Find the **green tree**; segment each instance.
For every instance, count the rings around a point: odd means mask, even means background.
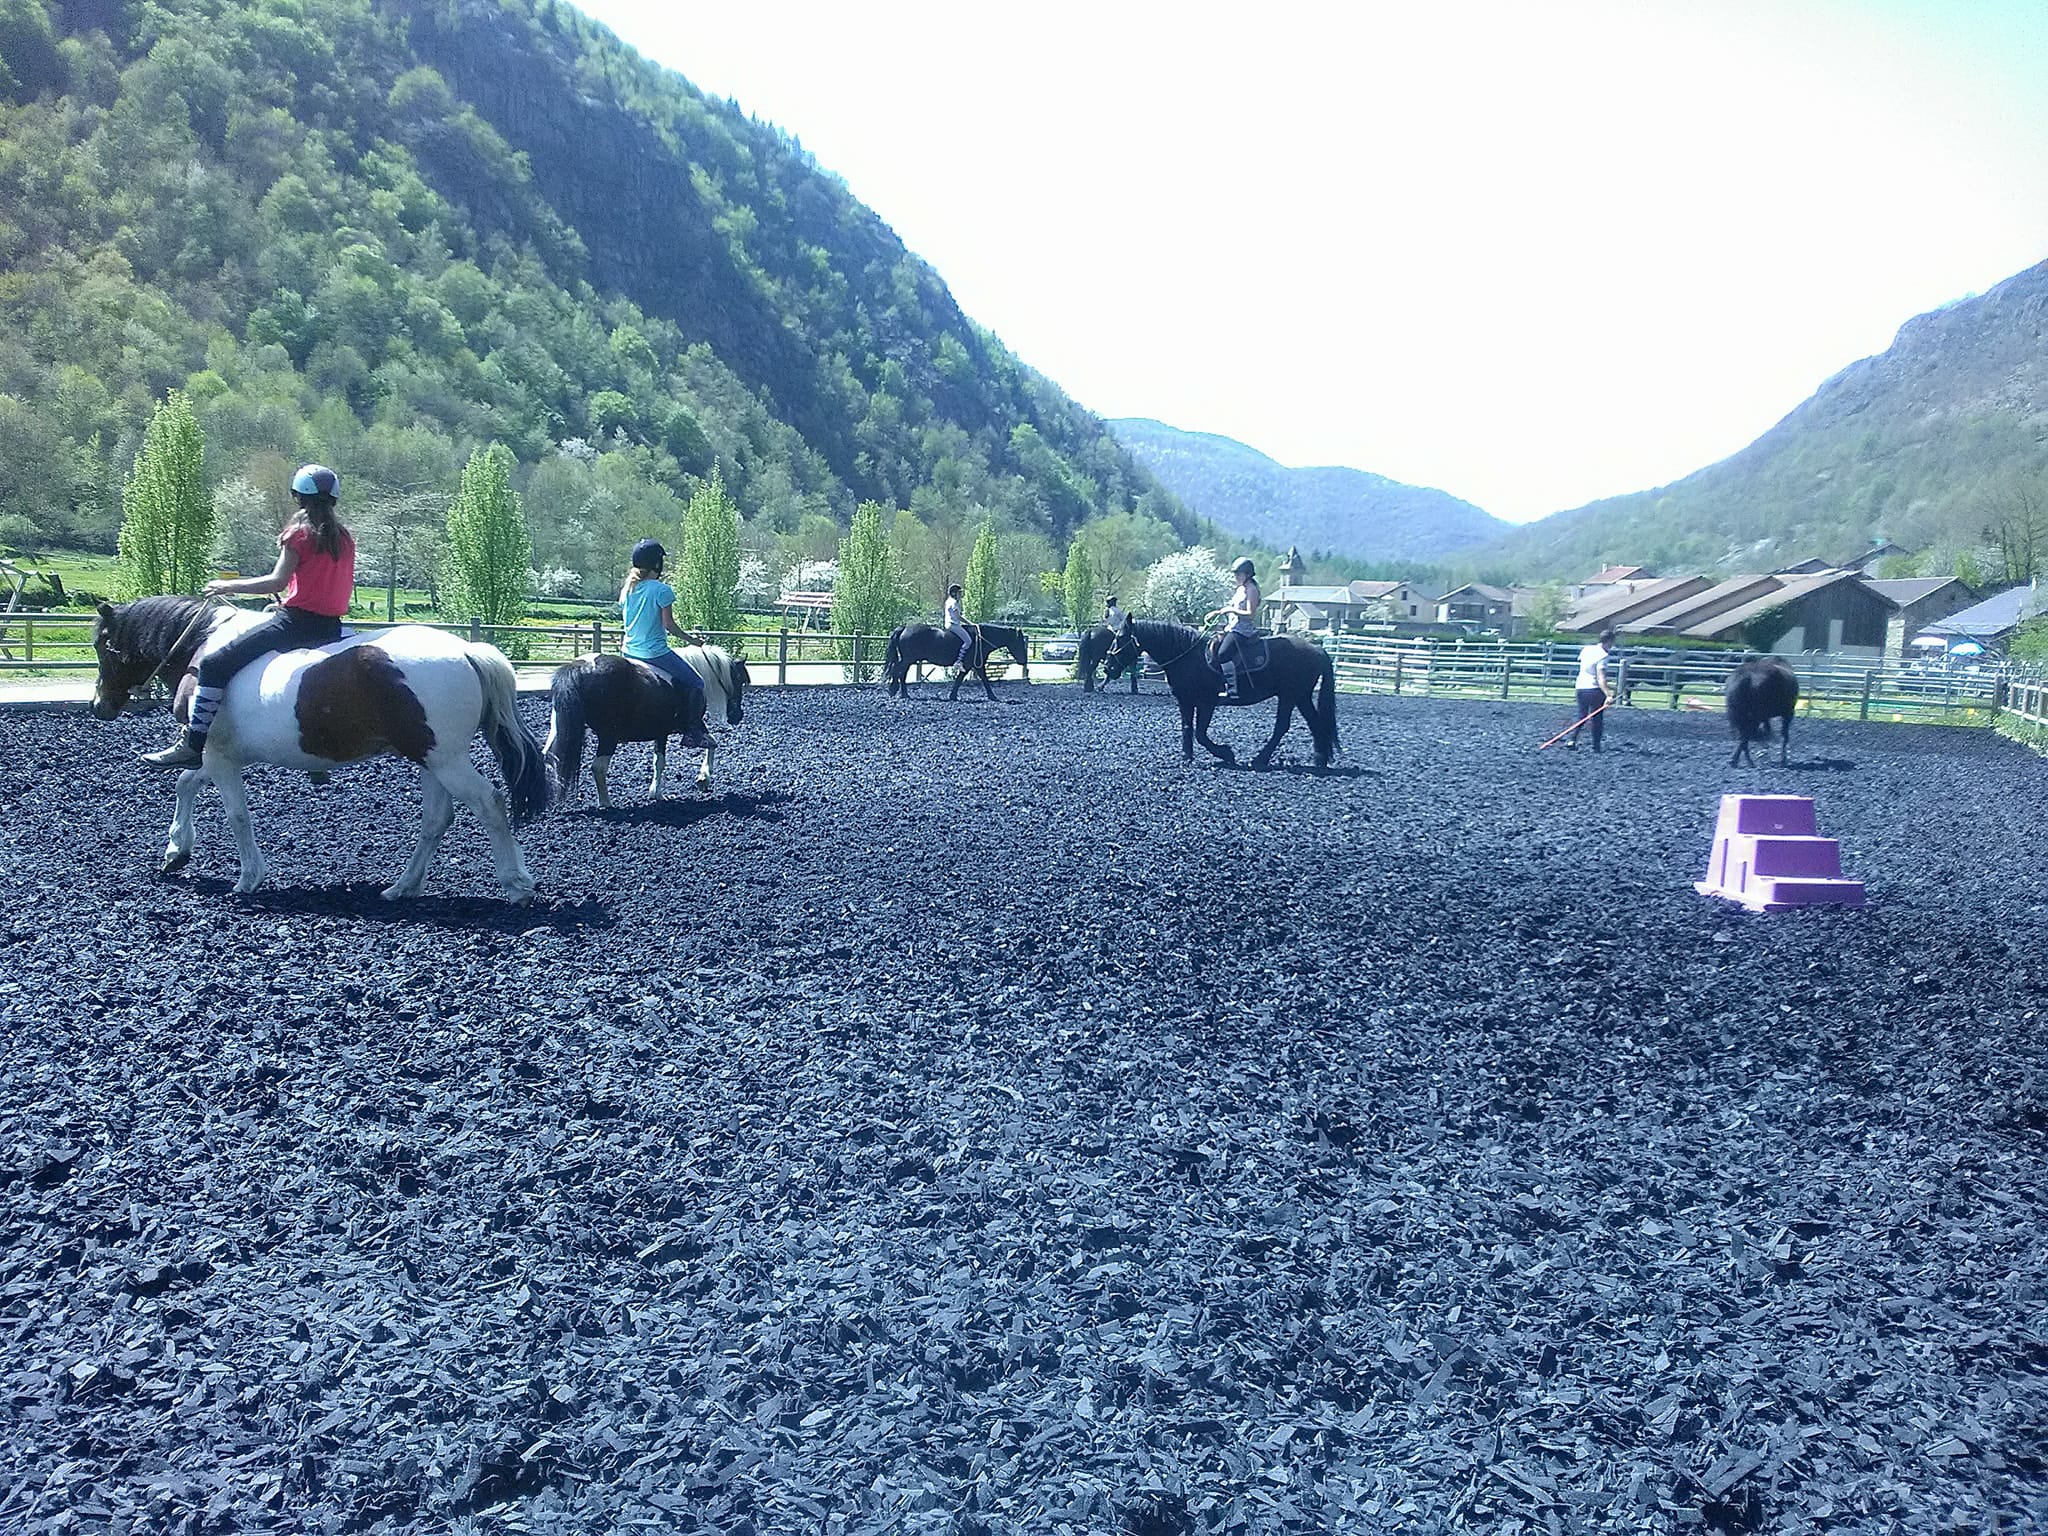
[[[739,511],[716,471],[693,495],[684,516],[682,546],[675,587],[685,626],[704,631],[730,631],[737,627],[741,552]]]
[[[1062,582],[1066,615],[1073,630],[1079,634],[1089,628],[1094,621],[1096,600],[1094,567],[1086,543],[1078,536],[1071,541]]]
[[[840,634],[847,637],[843,654],[852,657],[852,637],[882,635],[895,628],[909,611],[910,603],[884,522],[885,508],[873,502],[860,505],[840,546],[833,595],[833,627]]]
[[[509,486],[513,455],[500,443],[475,451],[464,469],[458,494],[448,513],[446,566],[442,597],[449,615],[501,626],[516,623],[526,612],[528,577],[532,556],[531,542],[518,497]]]
[[[963,588],[962,610],[965,615],[975,621],[993,620],[1000,605],[1000,570],[996,535],[991,521],[984,520],[968,560]]]
[[[118,591],[125,598],[172,593],[197,593],[208,575],[212,560],[216,515],[204,478],[204,439],[185,394],[174,389],[155,410],[130,477],[123,488],[123,517],[118,539],[119,564]]]
[[[1569,598],[1562,584],[1554,581],[1537,588],[1527,616],[1530,633],[1538,638],[1556,635],[1570,608]]]

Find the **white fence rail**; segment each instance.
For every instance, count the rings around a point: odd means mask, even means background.
[[[856,636],[787,627],[773,631],[712,632],[704,637],[747,661],[758,683],[786,684],[794,676],[810,681],[863,680],[876,677],[886,646],[886,636]],[[0,677],[19,672],[91,672],[98,666],[92,643],[95,614],[30,612],[0,618]],[[477,623],[426,623],[427,627],[494,644],[521,666],[554,666],[593,653],[619,651],[624,637],[620,625],[594,618],[586,622],[496,626]],[[353,618],[344,621],[354,632],[372,633],[396,626],[381,620]],[[999,652],[989,669],[998,678],[1011,663],[1007,652]],[[1044,637],[1032,637],[1035,663]]]
[[[1339,636],[1323,640],[1334,659],[1340,688],[1358,692],[1449,697],[1569,701],[1577,680],[1577,644],[1402,640]],[[1811,655],[1784,657],[1801,679],[1801,712],[1869,719],[1989,723],[1998,709],[2005,676],[2000,668],[1965,669],[1886,660]],[[1736,658],[1728,652],[1624,650],[1617,655],[1611,674],[1627,707],[1719,708],[1721,688]]]

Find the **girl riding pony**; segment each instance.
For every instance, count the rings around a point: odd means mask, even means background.
[[[325,465],[309,464],[298,470],[290,487],[298,508],[278,537],[279,556],[269,576],[207,582],[204,595],[283,593],[273,615],[200,657],[188,727],[181,741],[141,758],[156,767],[187,769],[200,767],[210,728],[231,678],[253,660],[278,652],[317,647],[340,638],[340,622],[353,597],[355,545],[352,536],[337,516],[338,475]]]
[[[645,538],[634,545],[631,569],[619,597],[624,616],[623,654],[664,674],[674,685],[694,690],[701,697],[705,692],[704,683],[688,662],[668,645],[668,634],[687,641],[693,639],[673,618],[674,589],[659,577],[665,565],[665,548],[657,541]],[[702,750],[715,744],[700,722],[678,734],[686,746]],[[695,710],[696,720],[703,721],[703,708]]]

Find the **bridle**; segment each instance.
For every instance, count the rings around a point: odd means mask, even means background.
[[[215,599],[206,599],[156,665],[137,682],[129,684],[124,691],[124,698],[140,689],[144,689],[164,675],[164,671],[178,655],[185,643],[202,623],[210,619],[222,608],[232,606]],[[131,653],[124,650],[115,653],[126,659]]]

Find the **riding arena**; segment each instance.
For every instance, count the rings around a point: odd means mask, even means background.
[[[1181,716],[1166,693],[1007,683],[893,702],[880,686],[751,688],[706,792],[647,796],[648,744],[620,743],[607,810],[585,791],[518,829],[532,904],[505,903],[485,823],[457,814],[417,897],[381,898],[419,838],[415,768],[387,755],[331,777],[253,766],[245,786],[270,873],[250,894],[209,794],[183,871],[157,873],[174,788],[132,762],[165,738],[161,713],[97,721],[76,705],[0,711],[6,1015],[0,1529],[25,1532],[1376,1532],[2013,1531],[2047,1528],[2048,903],[2041,862],[2048,763],[1989,731],[1820,719],[1738,768],[1720,716],[1630,710],[1599,752],[1534,749],[1569,720],[1569,705],[1335,694],[1331,766],[1298,727],[1261,772],[1182,754]],[[1696,890],[1724,793],[1811,797],[1868,904],[1755,914]],[[1221,709],[1213,729],[1249,759],[1272,717]],[[545,695],[516,703],[536,742],[551,728]]]

